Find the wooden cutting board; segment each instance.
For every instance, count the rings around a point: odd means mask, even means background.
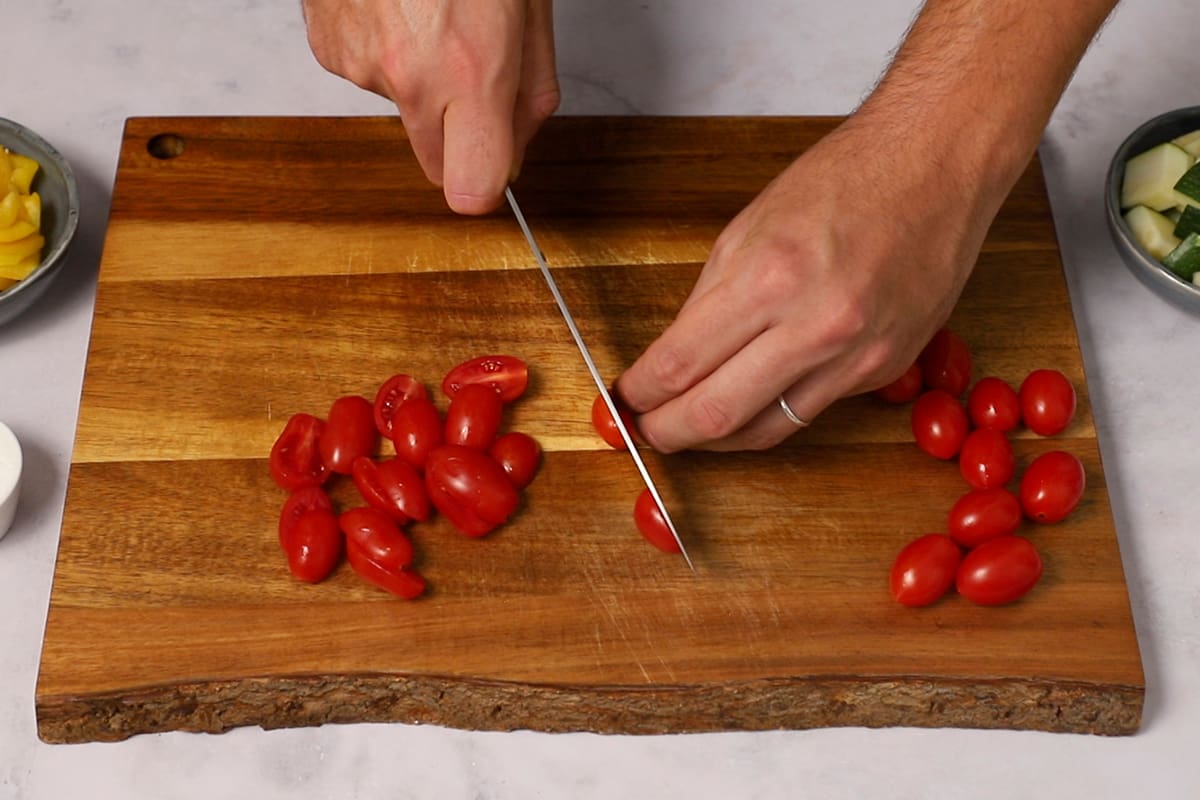
[[[1018,435],[1019,464],[1048,449],[1069,448],[1087,465],[1088,494],[1069,522],[1026,531],[1045,555],[1046,576],[1026,599],[1006,607],[982,609],[955,595],[920,611],[898,606],[887,593],[887,572],[898,549],[918,534],[944,529],[946,510],[966,488],[954,465],[927,458],[912,444],[907,412],[863,396],[842,401],[787,444],[767,454],[646,456],[697,559],[697,574],[641,541],[630,516],[640,483],[627,455],[607,449],[589,427],[593,387],[511,215],[457,218],[421,176],[394,118],[141,118],[128,121],[119,159],[36,697],[39,733],[47,741],[117,740],[140,732],[389,720],[469,728],[646,733],[829,726],[952,726],[1127,734],[1139,727],[1144,681],[1073,320],[1040,167],[1032,163],[996,221],[951,324],[974,348],[976,378],[993,373],[1016,384],[1032,367],[1060,367],[1080,390],[1080,410],[1070,430],[1055,439]],[[367,586],[345,566],[319,586],[292,580],[277,543],[277,515],[284,497],[268,477],[266,454],[289,414],[323,413],[341,393],[368,394],[396,371],[416,375],[433,387],[456,362],[492,351],[518,354],[532,366],[532,386],[505,422],[540,439],[547,458],[513,522],[485,540],[465,540],[440,519],[412,528],[429,594],[406,603]],[[615,377],[672,317],[723,225],[795,155],[837,124],[835,119],[558,118],[536,140],[517,191],[604,375]],[[343,507],[355,501],[345,482],[334,491]]]

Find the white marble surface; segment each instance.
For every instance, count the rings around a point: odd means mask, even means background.
[[[0,114],[29,124],[63,151],[79,173],[84,203],[81,237],[65,274],[36,310],[0,331],[0,417],[20,435],[28,455],[27,489],[12,532],[0,544],[0,799],[47,800],[66,798],[414,797],[463,798],[713,797],[926,798],[1200,797],[1200,508],[1193,496],[1200,460],[1194,429],[1200,386],[1200,320],[1163,303],[1128,275],[1109,246],[1101,209],[1101,180],[1109,156],[1132,126],[1162,110],[1200,103],[1200,58],[1194,45],[1200,12],[1193,0],[1125,3],[1093,46],[1054,117],[1041,147],[1071,289],[1147,676],[1144,730],[1130,738],[951,730],[863,729],[650,737],[474,733],[426,727],[363,725],[267,732],[245,728],[222,735],[155,734],[109,745],[47,746],[36,739],[33,698],[107,207],[124,118],[137,114],[388,114],[388,105],[321,71],[307,51],[297,0],[4,0],[0,68]],[[871,84],[906,25],[916,2],[805,3],[776,0],[558,0],[559,44],[566,113],[821,114],[848,112]]]

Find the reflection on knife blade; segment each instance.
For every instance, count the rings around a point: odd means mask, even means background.
[[[578,349],[639,472],[641,477],[663,517],[689,568],[695,571],[694,565],[668,512],[628,429],[621,417],[605,382],[600,374],[569,310],[558,288],[555,280],[511,189],[506,187],[505,194],[532,253],[551,291]]]

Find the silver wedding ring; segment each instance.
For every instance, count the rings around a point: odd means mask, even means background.
[[[799,428],[804,428],[809,426],[810,422],[796,414],[787,402],[782,393],[777,400],[780,408],[789,421]]]

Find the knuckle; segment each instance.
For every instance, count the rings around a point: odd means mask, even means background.
[[[681,349],[669,345],[665,345],[660,347],[648,363],[650,379],[672,396],[680,394],[690,386],[692,359]]]

